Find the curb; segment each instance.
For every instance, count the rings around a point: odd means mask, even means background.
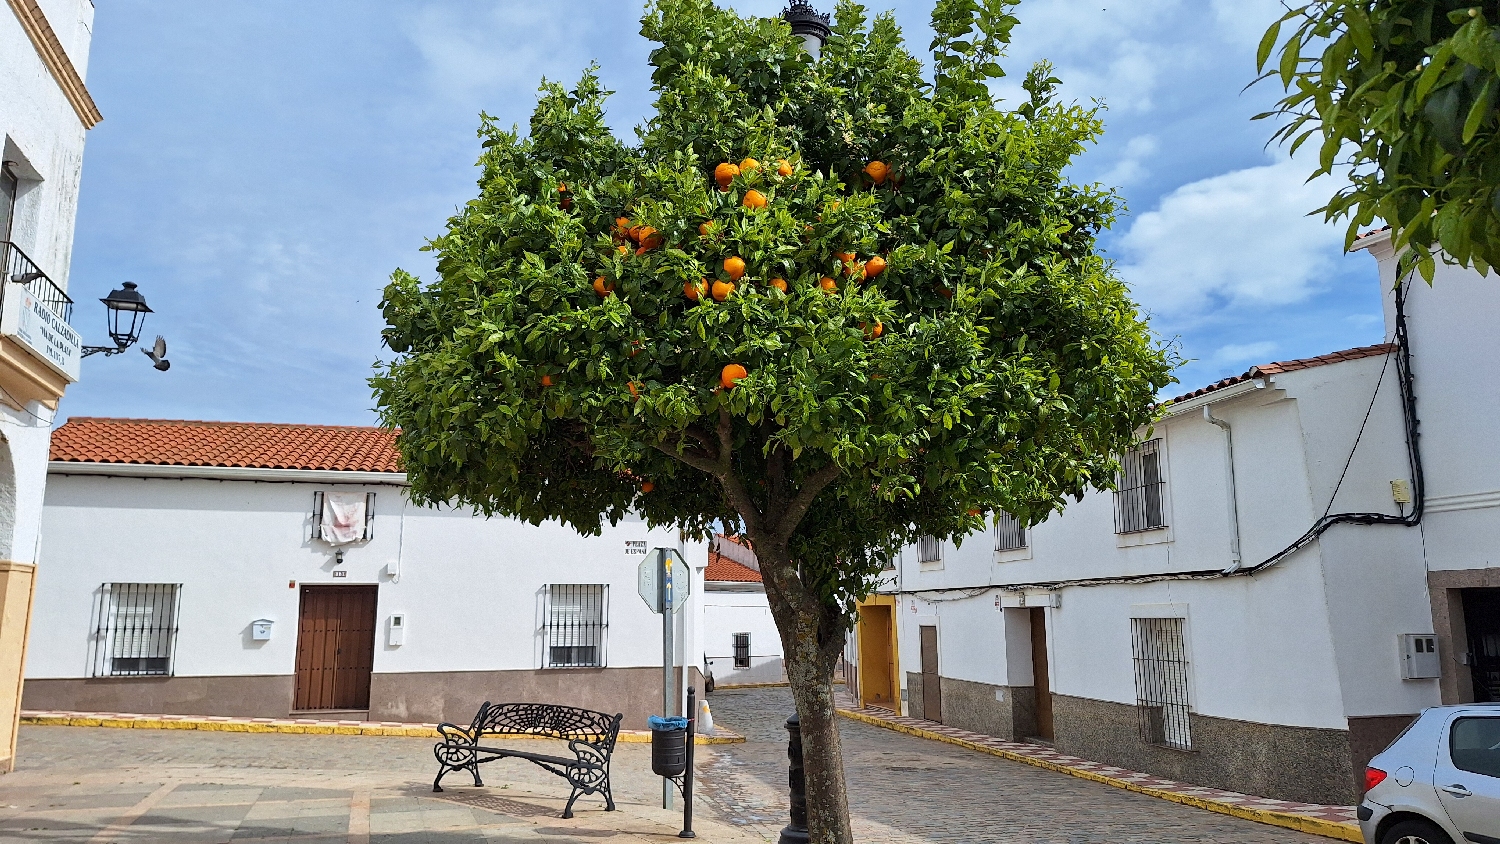
[[[35,726],[56,726],[225,732],[268,734],[302,734],[434,738],[442,737],[433,725],[387,725],[350,723],[304,722],[269,723],[251,720],[212,720],[204,718],[123,717],[104,715],[59,715],[22,713],[20,724]],[[735,744],[746,742],[744,737],[720,727],[717,736],[695,735],[695,745]],[[617,738],[617,743],[650,743],[650,731],[621,730]],[[542,739],[548,737],[518,734],[505,737],[520,739]]]
[[[921,738],[934,740],[1013,761],[1077,777],[1122,789],[1218,813],[1320,836],[1363,844],[1364,840],[1358,826],[1294,814],[1232,805],[1134,783],[1090,771],[1081,770],[1052,762],[919,728],[891,722],[871,715],[839,707],[836,713],[849,719]]]

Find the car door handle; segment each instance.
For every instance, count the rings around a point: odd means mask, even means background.
[[[1460,798],[1470,797],[1473,794],[1461,784],[1453,784],[1448,786],[1439,786],[1439,789],[1451,795]]]

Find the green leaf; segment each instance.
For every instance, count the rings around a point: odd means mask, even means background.
[[[1293,35],[1283,47],[1279,68],[1279,74],[1284,87],[1289,88],[1296,75],[1301,57],[1302,37],[1300,32]]]
[[[1278,20],[1268,28],[1260,40],[1256,56],[1256,64],[1257,72],[1263,70],[1266,63],[1278,40],[1283,20]]]
[[[1473,140],[1478,131],[1491,115],[1492,107],[1497,80],[1492,76],[1485,84],[1470,110],[1463,126],[1462,143],[1466,145]]]

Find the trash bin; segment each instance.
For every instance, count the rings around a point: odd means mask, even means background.
[[[669,717],[651,716],[648,721],[652,734],[652,771],[660,777],[672,778],[683,775],[686,769],[687,748],[686,744],[688,721],[686,717]]]

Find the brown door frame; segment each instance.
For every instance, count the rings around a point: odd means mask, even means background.
[[[378,585],[355,585],[303,584],[299,592],[298,632],[292,711],[368,711],[378,603]]]
[[[1055,727],[1049,668],[1049,655],[1047,639],[1046,610],[1040,607],[1029,608],[1033,682],[1036,698],[1036,717],[1037,737],[1050,741],[1055,741]]]

